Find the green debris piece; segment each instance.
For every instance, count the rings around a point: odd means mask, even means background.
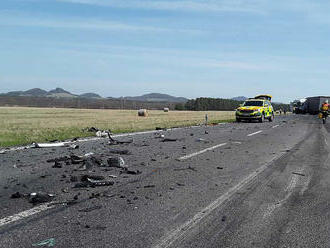
[[[50,239],[45,240],[38,243],[31,245],[34,246],[44,246],[53,247],[55,244],[55,240],[54,238],[50,238]]]

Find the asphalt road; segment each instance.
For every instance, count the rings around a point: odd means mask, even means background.
[[[162,248],[169,247],[330,247],[330,181],[329,138],[330,124],[322,125],[315,116],[300,116],[290,115],[276,118],[274,122],[256,123],[231,123],[214,126],[187,128],[118,137],[120,141],[134,139],[132,144],[109,145],[107,139],[79,142],[79,149],[71,149],[66,147],[29,149],[6,152],[0,155],[0,247],[148,247]],[[62,168],[53,168],[54,163],[46,160],[72,155],[83,155],[91,152],[105,163],[112,156],[111,149],[128,149],[132,154],[122,156],[130,170],[139,173],[134,175],[120,168],[94,166],[80,172],[81,164],[61,164]],[[79,181],[81,175],[97,175],[113,181],[115,185],[83,188],[76,188],[71,176],[77,176]],[[50,202],[33,205],[25,195],[32,192],[44,192],[56,195]],[[161,134],[176,141],[162,142]],[[10,198],[16,191],[24,195],[19,198]]]

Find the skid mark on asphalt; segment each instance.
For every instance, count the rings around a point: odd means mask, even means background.
[[[219,144],[212,147],[207,148],[197,152],[183,156],[177,159],[180,161],[183,161],[195,156],[199,155],[208,151],[210,151],[226,145],[228,144],[226,143],[221,143],[223,144]]]
[[[261,130],[247,135],[249,137],[253,136],[262,132],[264,131]]]
[[[164,248],[172,246],[175,242],[183,238],[190,233],[188,232],[193,229],[197,225],[206,217],[209,215],[216,209],[228,201],[240,190],[246,186],[256,178],[260,174],[264,171],[276,160],[283,156],[284,152],[278,156],[272,158],[270,162],[260,167],[255,171],[250,174],[240,182],[236,185],[231,188],[225,193],[218,198],[209,205],[203,209],[198,212],[193,218],[184,223],[176,229],[171,232],[162,238],[163,239],[152,247],[156,248]]]
[[[56,206],[51,202],[51,203],[43,204],[28,210],[21,212],[17,214],[0,219],[0,228],[6,225],[23,219],[39,213],[53,208]]]
[[[293,174],[289,183],[285,189],[284,191],[287,192],[287,193],[283,199],[279,201],[268,206],[268,207],[263,216],[263,218],[267,218],[271,216],[274,211],[282,206],[290,197],[294,192],[294,190],[298,185],[299,184],[303,183],[302,190],[301,188],[300,194],[302,195],[304,192],[308,187],[310,180],[309,176],[307,179],[307,180],[302,179],[302,176],[297,174]],[[302,170],[300,170],[296,172],[303,175],[304,169],[300,169]]]

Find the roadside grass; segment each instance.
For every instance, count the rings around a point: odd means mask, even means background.
[[[5,147],[30,144],[33,142],[45,142],[53,140],[65,140],[77,137],[85,137],[94,136],[94,133],[86,132],[81,129],[88,127],[95,127],[106,130],[109,129],[114,133],[123,133],[149,130],[153,130],[157,127],[167,128],[188,126],[202,124],[205,120],[205,114],[208,113],[208,123],[216,123],[233,121],[235,116],[233,111],[171,111],[167,113],[162,111],[156,110],[148,111],[149,117],[137,117],[137,110],[112,110],[78,109],[44,108],[12,107],[0,107],[0,147]]]

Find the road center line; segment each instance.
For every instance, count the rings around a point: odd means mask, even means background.
[[[190,230],[200,223],[203,219],[212,213],[216,209],[229,200],[230,198],[256,178],[257,176],[270,166],[276,159],[280,158],[283,154],[283,153],[278,156],[274,157],[271,161],[264,165],[260,167],[255,171],[250,174],[240,182],[236,185],[231,188],[225,193],[218,198],[209,205],[203,209],[198,212],[193,218],[184,223],[176,229],[163,238],[160,242],[152,247],[157,248],[165,248],[169,247],[177,241],[184,237],[188,234]]]
[[[181,161],[186,160],[192,157],[199,155],[208,151],[210,151],[223,146],[227,145],[227,143],[221,143],[223,144],[219,144],[212,147],[207,148],[203,150],[190,154],[183,156],[177,159]]]
[[[55,205],[51,203],[46,203],[48,204],[43,204],[25,211],[21,212],[17,214],[0,219],[0,227],[4,226],[13,222],[15,222],[28,217],[36,214],[41,212],[55,207]]]
[[[253,136],[262,132],[264,131],[261,130],[247,135],[249,137]]]

